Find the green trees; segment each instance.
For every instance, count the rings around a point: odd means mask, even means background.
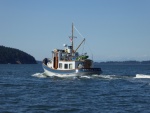
[[[36,64],[36,61],[34,57],[20,50],[12,48],[1,46],[0,47],[0,64],[10,64],[8,63],[13,64]]]

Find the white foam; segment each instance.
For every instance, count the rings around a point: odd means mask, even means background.
[[[138,74],[135,75],[137,76],[133,78],[150,78],[150,75]]]
[[[45,73],[36,73],[32,75],[32,76],[40,78],[46,78],[47,76],[43,74]]]
[[[40,78],[52,77],[53,79],[53,77],[64,78],[74,78],[74,79],[79,77],[79,78],[83,79],[81,78],[89,79],[96,78],[109,79],[117,79],[116,76],[117,75],[81,75],[77,76],[73,74],[69,75],[62,74],[64,75],[60,74],[55,74],[54,76],[54,74],[50,76],[46,76],[48,75],[45,73],[36,73],[32,75],[32,76]]]
[[[92,77],[88,76],[80,76],[80,78],[85,78],[90,79]]]
[[[95,77],[107,79],[113,79],[117,76],[113,75],[93,75],[93,77]]]

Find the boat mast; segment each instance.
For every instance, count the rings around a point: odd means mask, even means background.
[[[74,33],[73,35],[74,31],[74,27],[72,22],[72,52],[74,52],[74,46],[73,48],[74,44],[73,46],[73,41],[74,35],[73,37]]]

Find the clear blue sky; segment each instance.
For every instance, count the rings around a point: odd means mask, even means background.
[[[70,42],[68,36],[71,35],[71,27],[72,21],[75,26],[86,39],[90,52],[92,51],[95,61],[107,61],[113,60],[117,61],[124,60],[150,60],[150,0],[0,0],[0,45],[17,48],[26,52],[34,56],[37,60],[41,60],[46,57],[51,57],[51,51],[56,48],[63,48],[63,43],[69,44]],[[74,40],[78,40],[78,38]]]

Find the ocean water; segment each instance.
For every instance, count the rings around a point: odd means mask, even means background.
[[[150,65],[97,65],[97,67],[101,67],[103,71],[103,75],[97,75],[78,77],[65,78],[51,77],[46,77],[43,72],[42,66],[39,63],[34,65],[0,65],[0,113],[150,113]]]

